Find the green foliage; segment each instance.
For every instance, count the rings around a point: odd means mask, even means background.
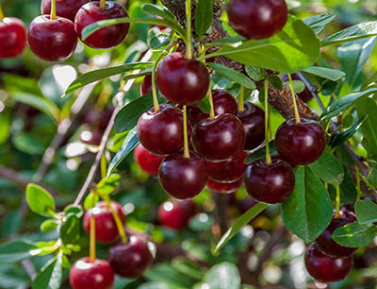
[[[196,9],[195,22],[195,31],[198,36],[201,36],[206,33],[207,30],[212,26],[213,16],[212,5],[212,1],[210,0],[198,0],[198,4]]]
[[[355,203],[355,212],[359,223],[364,224],[377,222],[377,204],[369,200],[361,200]]]
[[[33,289],[59,289],[61,285],[62,281],[63,273],[62,261],[63,262],[61,254],[58,254],[55,258],[49,261],[42,270],[37,276],[34,280],[32,286]]]
[[[332,21],[335,17],[335,15],[330,13],[326,13],[326,14],[317,15],[304,19],[304,22],[314,30],[317,35],[321,34],[324,30],[324,27]]]
[[[33,212],[42,216],[49,217],[53,217],[55,214],[55,203],[53,197],[46,190],[39,186],[35,184],[29,184],[26,189],[26,199],[30,208]]]
[[[355,222],[340,228],[335,231],[333,235],[333,239],[338,243],[343,246],[350,247],[362,247],[367,246],[372,243],[375,236],[377,232],[377,227],[372,224],[365,224],[365,225]]]
[[[194,287],[199,289],[204,287],[210,289],[239,289],[241,284],[241,279],[237,267],[233,264],[224,262],[214,266],[205,274],[202,284],[198,284]]]
[[[12,263],[20,261],[31,257],[32,255],[31,251],[37,249],[37,246],[29,242],[23,241],[13,241],[15,242],[11,242],[0,245],[0,263]]]

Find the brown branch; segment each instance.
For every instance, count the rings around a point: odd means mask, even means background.
[[[225,234],[228,229],[228,221],[229,219],[227,210],[228,208],[228,195],[226,194],[216,192],[211,190],[212,195],[215,205],[214,212],[214,216],[215,220],[213,228],[214,235],[219,239]]]

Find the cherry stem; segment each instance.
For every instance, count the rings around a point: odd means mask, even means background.
[[[210,120],[216,119],[215,118],[215,114],[213,100],[211,88],[210,87],[207,94],[210,106]]]
[[[336,218],[339,218],[340,216],[340,187],[338,184],[336,187],[335,185],[336,191]]]
[[[292,96],[292,101],[294,109],[295,119],[296,119],[296,123],[301,123],[301,120],[297,105],[296,95],[294,90],[292,78],[290,73],[286,74],[288,75],[290,87],[291,92]]]
[[[51,13],[50,18],[51,20],[55,20],[57,19],[56,10],[56,0],[52,0],[51,3]]]
[[[244,110],[244,88],[245,87],[241,86],[239,97],[238,110],[239,112],[243,112]]]
[[[96,258],[96,234],[95,221],[95,217],[93,213],[91,213],[90,224],[90,258],[91,262],[94,262]]]
[[[357,192],[357,196],[356,201],[359,201],[361,198],[362,194],[361,189],[360,172],[359,168],[356,164],[355,168],[356,178]]]
[[[102,178],[105,178],[107,174],[107,163],[105,155],[102,155],[101,160],[100,166],[101,168],[101,174]]]
[[[266,163],[267,165],[271,165],[272,163],[271,154],[270,156],[269,139],[269,132],[270,128],[269,117],[269,110],[268,95],[268,91],[269,83],[267,79],[264,82],[264,92],[265,112],[265,138],[266,158]]]
[[[101,9],[105,9],[106,7],[106,0],[100,0],[100,7]]]
[[[157,94],[156,81],[156,74],[158,63],[160,62],[164,55],[163,51],[156,61],[153,68],[152,73],[152,91],[154,108],[154,112],[157,113],[160,111],[160,108]]]
[[[4,18],[5,17],[3,11],[2,12],[2,8],[0,5],[0,20],[1,22]]]
[[[187,36],[186,43],[186,58],[188,59],[192,59],[192,50],[191,31],[191,0],[187,0],[185,1],[186,17],[186,32]]]
[[[187,107],[185,104],[183,107],[183,117],[184,135],[184,152],[183,154],[184,158],[190,158],[189,148],[188,135],[188,130],[187,113]]]
[[[111,205],[110,199],[108,195],[106,195],[105,199],[107,206],[110,210],[112,214],[114,219],[120,236],[122,243],[123,244],[127,244],[128,242],[127,236],[122,222],[118,213]]]

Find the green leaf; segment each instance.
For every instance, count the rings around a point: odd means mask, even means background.
[[[81,206],[68,205],[64,210],[65,216],[67,217],[71,215],[73,215],[77,217],[77,218],[81,218],[83,215],[83,211],[81,207]]]
[[[29,184],[26,189],[26,199],[28,204],[30,208],[33,212],[42,216],[49,217],[53,217],[55,214],[55,203],[53,198],[46,190],[39,186],[35,184]]]
[[[121,176],[118,174],[111,174],[110,176],[106,177],[99,182],[97,186],[97,191],[99,194],[103,194],[107,195],[112,193],[120,184]]]
[[[252,163],[252,162],[266,157],[266,148],[265,146],[258,149],[247,156],[245,160],[245,164],[248,164]],[[269,143],[270,154],[271,156],[275,156],[278,154],[275,148],[275,142],[274,140]]]
[[[54,259],[50,260],[34,280],[32,284],[32,289],[59,289],[61,285],[62,281],[63,274],[62,259],[62,255],[59,253]]]
[[[71,216],[67,217],[63,223],[60,228],[60,236],[62,241],[64,245],[73,244],[80,236],[80,220],[74,215],[69,215]]]
[[[51,232],[55,230],[56,230],[59,225],[59,224],[56,220],[52,219],[50,219],[43,222],[40,227],[40,230],[45,233]]]
[[[314,30],[317,35],[321,34],[324,30],[324,27],[329,23],[336,17],[335,15],[330,13],[326,13],[326,14],[317,15],[304,19],[303,21]]]
[[[299,167],[296,172],[296,185],[294,191],[288,200],[282,204],[282,218],[287,228],[293,233],[303,240],[308,243],[313,241],[325,230],[332,219],[333,212],[332,203],[329,194],[323,184],[313,172],[310,167]]]
[[[202,100],[197,103],[198,106],[201,111],[205,113],[210,114],[210,111],[211,109],[208,97],[204,97]]]
[[[285,90],[284,89],[284,84],[280,77],[276,75],[273,74],[268,77],[268,80],[271,84],[273,86],[277,89],[281,91]]]
[[[260,81],[264,79],[265,77],[265,70],[258,67],[247,65],[245,67],[246,74],[253,80],[256,81]]]
[[[212,24],[213,18],[212,1],[210,0],[198,0],[197,9],[196,7],[195,24],[195,31],[198,36],[201,36],[206,33],[209,28]]]
[[[370,37],[377,36],[377,21],[373,21],[371,22],[361,23],[344,29],[328,37],[322,41],[322,46],[326,46],[348,42],[357,40]]]
[[[299,80],[292,80],[293,89],[297,94],[303,91],[304,91],[305,87],[306,87],[304,82]]]
[[[160,32],[160,33],[152,35],[151,36],[149,32],[148,35],[148,45],[151,49],[156,50],[161,49],[167,46],[170,42],[170,34],[165,32]]]
[[[337,70],[323,67],[312,66],[303,70],[304,72],[326,79],[333,81],[337,81],[343,78],[346,74],[342,71]]]
[[[315,162],[309,165],[309,166],[315,174],[325,182],[336,185],[340,185],[343,181],[344,177],[344,171],[343,167],[341,163],[333,154],[330,148],[326,146],[325,150],[319,159]]]
[[[357,112],[359,117],[362,118],[368,116],[361,126],[362,131],[364,136],[363,141],[363,145],[367,145],[368,154],[371,156],[377,156],[377,105],[374,99],[366,98],[357,103]]]
[[[352,248],[363,247],[367,246],[372,243],[375,236],[377,232],[377,227],[372,224],[360,224],[356,222],[347,225],[343,227],[337,229],[333,234],[333,239],[339,244],[343,246]]]
[[[30,252],[34,250],[38,249],[36,245],[28,242],[22,241],[13,241],[15,242],[11,242],[0,245],[0,263],[14,263],[31,257],[35,255]]]
[[[215,70],[216,70],[216,72],[232,81],[252,90],[256,89],[256,86],[254,82],[249,78],[243,74],[239,72],[227,67],[220,64],[214,63],[207,63],[208,66]]]
[[[344,143],[350,139],[360,128],[364,121],[366,120],[367,116],[364,116],[355,122],[352,126],[335,137],[333,142],[332,143],[332,148],[334,148]]]
[[[84,203],[84,207],[86,210],[90,210],[92,208],[99,202],[99,197],[97,193],[91,192],[85,199]]]
[[[143,12],[155,15],[167,20],[175,22],[176,20],[176,19],[166,7],[150,4],[144,4],[142,7]]]
[[[206,273],[204,277],[202,286],[199,288],[218,289],[237,289],[241,288],[241,280],[240,275],[238,269],[233,263],[224,262],[214,266]]]
[[[377,204],[372,201],[368,200],[361,200],[355,203],[355,210],[356,216],[359,222],[359,223],[363,224],[368,223],[373,223],[377,222]]]
[[[224,247],[227,242],[231,239],[247,224],[259,214],[269,206],[266,204],[258,203],[237,219],[235,223],[230,227],[226,233],[225,233],[217,244],[213,251],[214,254],[216,254]]]

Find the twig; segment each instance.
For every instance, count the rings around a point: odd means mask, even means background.
[[[218,193],[214,191],[211,190],[212,196],[213,196],[213,200],[215,203],[214,213],[215,221],[214,227],[215,229],[215,233],[219,233],[220,234],[216,234],[219,238],[225,234],[227,232],[228,228],[228,213],[227,215],[228,195],[226,194]]]

